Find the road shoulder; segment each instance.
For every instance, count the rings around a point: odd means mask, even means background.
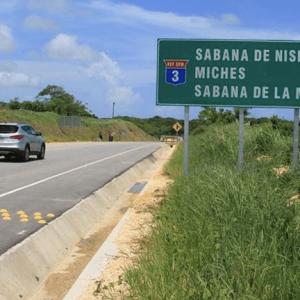
[[[80,300],[92,300],[105,299],[105,296],[110,297],[110,299],[121,300],[128,294],[128,287],[124,279],[124,270],[129,266],[133,265],[140,251],[140,241],[151,232],[151,230],[153,223],[153,209],[157,208],[160,204],[167,192],[168,187],[171,181],[164,173],[163,165],[162,164],[152,176],[144,190],[140,193],[131,206],[127,211],[128,215],[125,223],[120,230],[115,242],[118,248],[117,254],[111,257],[106,266],[99,276],[97,280],[91,280],[86,288],[85,292],[80,298]]]
[[[131,264],[137,252],[138,241],[144,233],[150,230],[152,222],[152,215],[149,208],[158,205],[162,197],[166,192],[170,179],[165,176],[163,171],[164,165],[171,157],[175,148],[168,148],[148,170],[138,178],[138,182],[148,182],[140,193],[125,193],[108,214],[106,220],[102,220],[101,225],[93,231],[86,235],[66,259],[58,264],[43,285],[43,286],[34,296],[31,300],[57,300],[62,299],[66,300],[71,299],[104,299],[99,290],[107,291],[106,287],[119,286],[118,294],[126,293],[126,287],[125,283],[119,284],[123,273],[124,267]]]

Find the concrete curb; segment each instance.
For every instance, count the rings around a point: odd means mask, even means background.
[[[70,300],[79,299],[85,292],[86,287],[88,286],[91,280],[97,280],[102,272],[106,266],[110,258],[116,256],[118,252],[118,248],[116,244],[115,245],[115,240],[118,236],[119,232],[122,228],[126,221],[129,216],[129,212],[128,210],[106,240],[102,245],[89,263],[85,268],[76,281],[72,287],[63,299],[64,300]]]
[[[0,300],[25,300],[36,293],[50,274],[55,264],[63,258],[66,257],[87,232],[91,231],[95,227],[112,206],[136,181],[136,179],[151,167],[164,151],[164,146],[156,151],[124,173],[110,182],[90,196],[84,199],[75,206],[19,244],[9,250],[0,257]]]

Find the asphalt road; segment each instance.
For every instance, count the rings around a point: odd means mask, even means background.
[[[46,145],[46,155],[44,160],[37,160],[35,156],[31,156],[29,162],[25,163],[14,159],[6,160],[0,156],[0,230],[1,236],[0,255],[32,234],[75,205],[80,201],[107,183],[162,146],[164,144],[157,142],[126,142],[118,143],[100,142],[80,143],[52,143]],[[40,213],[42,220],[35,219],[36,213]]]

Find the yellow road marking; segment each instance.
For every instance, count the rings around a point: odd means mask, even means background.
[[[39,220],[38,223],[41,224],[45,224],[48,223],[44,220]]]
[[[19,215],[20,218],[28,218],[28,215],[24,214]]]
[[[30,219],[26,213],[22,210],[20,210],[15,213],[20,217],[20,222],[29,222],[30,220]],[[1,209],[0,208],[1,217],[2,215],[2,220],[6,221],[10,221],[12,219],[10,214],[7,209],[3,209],[5,208]],[[44,220],[41,212],[35,212],[33,215],[35,220],[37,220],[39,224],[44,224],[48,223]],[[47,218],[55,218],[55,216],[53,213],[49,213],[45,216],[47,216]]]
[[[19,222],[29,222],[29,219],[25,218],[23,218],[19,220],[21,221]]]

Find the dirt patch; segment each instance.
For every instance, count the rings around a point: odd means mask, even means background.
[[[279,178],[286,172],[289,171],[289,167],[287,166],[285,167],[284,165],[283,167],[275,168],[272,169],[276,172],[276,177]]]
[[[113,225],[109,226],[87,239],[83,239],[81,245],[80,243],[78,247],[79,249],[76,254],[76,258],[74,262],[70,264],[67,268],[60,273],[56,273],[49,276],[45,283],[45,290],[47,295],[51,297],[51,299],[61,299],[67,291],[71,288],[78,276],[105,240],[107,238],[114,227]]]
[[[140,241],[150,232],[153,225],[153,218],[154,208],[160,205],[160,204],[167,192],[168,187],[171,181],[163,172],[163,167],[160,167],[153,175],[145,188],[138,196],[131,207],[129,209],[129,217],[120,231],[118,236],[115,241],[118,247],[118,252],[117,256],[111,259],[97,281],[91,281],[85,293],[80,299],[81,300],[111,299],[120,300],[125,298],[128,294],[128,287],[124,279],[124,270],[129,266],[133,264],[135,259],[140,252],[141,248]]]
[[[85,267],[107,238],[124,214],[124,212],[120,212],[108,225],[94,233],[87,238],[83,239],[72,252],[67,259],[60,263],[60,265],[55,268],[56,272],[50,275],[45,282],[42,289],[36,294],[32,300],[58,300],[62,299],[66,293],[72,286]]]

